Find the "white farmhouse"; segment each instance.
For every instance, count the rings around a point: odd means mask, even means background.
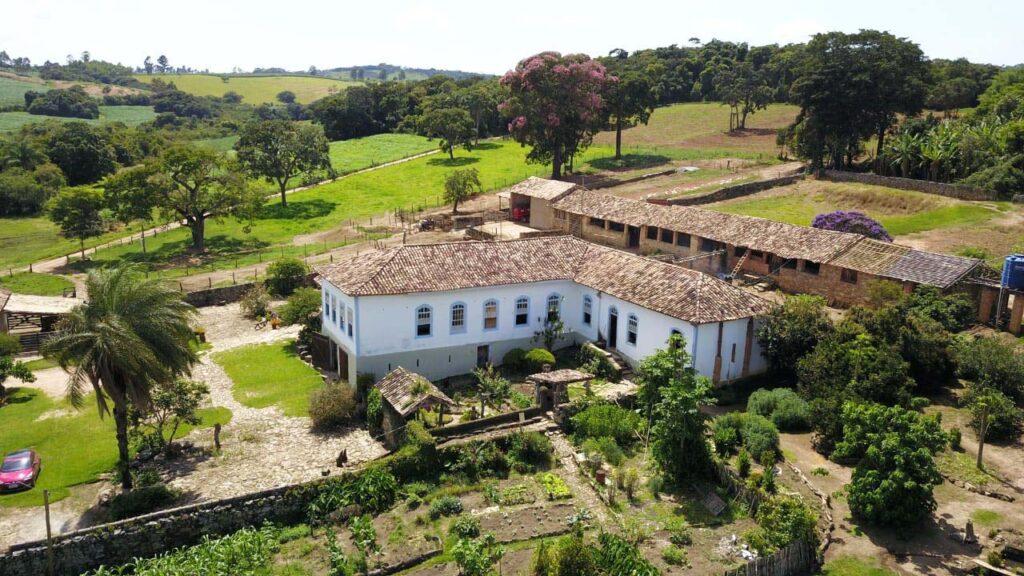
[[[634,365],[664,345],[674,331],[683,335],[697,371],[720,383],[764,371],[766,363],[754,336],[758,317],[769,309],[768,302],[708,275],[566,236],[498,242],[466,242],[402,246],[319,268],[323,301],[323,331],[336,349],[338,374],[354,383],[357,373],[370,373],[379,378],[400,366],[435,380],[466,373],[487,363],[499,364],[509,349],[538,347],[534,334],[542,330],[549,311],[558,310],[567,334],[560,345],[601,340]]]

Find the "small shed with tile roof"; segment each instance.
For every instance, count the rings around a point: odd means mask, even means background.
[[[444,409],[458,407],[457,403],[445,394],[426,378],[402,367],[398,367],[373,385],[381,394],[383,402],[383,419],[382,426],[386,444],[392,448],[397,447],[404,436],[403,431],[406,424],[410,419],[414,418],[419,410],[440,407],[439,418],[443,418]]]

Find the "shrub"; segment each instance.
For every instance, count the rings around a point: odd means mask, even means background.
[[[529,432],[525,433],[517,433],[511,436],[508,455],[515,463],[519,463],[531,469],[550,464],[553,452],[553,447],[549,438],[540,432]]]
[[[659,474],[656,473],[647,479],[647,488],[653,498],[658,499],[662,492],[664,485],[664,478]]]
[[[749,451],[744,448],[741,448],[737,457],[737,466],[738,472],[741,478],[745,478],[749,475],[751,467],[751,459]]]
[[[668,564],[672,566],[683,566],[688,564],[687,554],[686,551],[673,544],[663,549],[662,554],[662,559]]]
[[[308,272],[308,266],[301,260],[294,258],[281,258],[268,266],[265,284],[271,293],[283,296],[287,296],[291,294],[305,282],[305,276]]]
[[[315,428],[322,429],[343,425],[349,422],[355,411],[356,405],[352,389],[347,383],[326,384],[311,394],[309,412]]]
[[[461,515],[453,521],[449,529],[449,533],[460,538],[474,538],[480,535],[480,521],[475,517],[467,515]]]
[[[961,429],[957,427],[953,427],[948,431],[949,439],[949,445],[952,450],[961,450],[962,434]]]
[[[774,454],[778,451],[779,441],[778,431],[772,422],[761,416],[748,414],[745,419],[740,434],[743,444],[751,453],[762,457],[766,453]]]
[[[686,546],[692,544],[692,533],[689,526],[683,523],[679,523],[679,524],[669,527],[669,541],[676,546]]]
[[[618,381],[621,375],[619,371],[612,362],[611,359],[594,346],[590,345],[584,345],[580,349],[577,360],[580,365],[580,370],[593,375],[598,378],[610,381]]]
[[[429,508],[429,514],[431,518],[435,520],[443,516],[452,516],[463,513],[463,504],[457,497],[451,496],[441,496],[433,501]]]
[[[309,317],[319,316],[321,301],[321,295],[320,291],[313,288],[300,288],[294,291],[281,311],[281,320],[287,325],[305,322]]]
[[[886,242],[892,242],[892,237],[881,224],[861,212],[838,210],[829,213],[819,214],[812,220],[812,227],[827,230],[857,233]]]
[[[721,455],[725,455],[734,451],[742,442],[740,433],[745,417],[744,413],[734,412],[730,412],[717,417],[713,420],[712,427],[713,438],[715,443],[716,451]]]
[[[514,372],[518,372],[523,371],[526,366],[526,351],[520,348],[513,348],[504,355],[502,359],[502,366],[505,368]]]
[[[930,405],[930,400],[925,397],[912,397],[910,404],[910,409],[916,411],[921,412]]]
[[[591,459],[596,454],[600,456],[602,460],[614,466],[620,466],[625,459],[625,454],[612,437],[604,437],[600,438],[590,438],[584,441],[582,445],[583,452]]]
[[[367,397],[367,421],[371,430],[377,430],[382,426],[384,414],[383,411],[383,398],[379,388],[372,388]]]
[[[974,339],[966,338],[959,341],[954,347],[954,355],[958,366],[957,373],[960,378],[973,381],[981,385],[992,387],[1017,400],[1024,399],[1024,355],[1016,351],[1014,345],[996,337]]]
[[[0,356],[13,356],[19,354],[22,350],[19,339],[17,336],[9,334],[0,334]]]
[[[543,348],[535,348],[526,353],[524,358],[527,368],[533,371],[540,371],[545,364],[552,366],[554,366],[556,362],[554,355],[549,351]]]
[[[161,482],[150,486],[142,487],[118,495],[110,502],[110,517],[116,521],[149,513],[172,504],[178,498],[178,493]]]
[[[758,508],[756,517],[759,527],[747,534],[748,543],[762,555],[769,554],[799,539],[813,539],[817,518],[813,510],[801,500],[786,496],[777,496],[766,499]]]
[[[619,470],[625,470],[619,473],[621,477],[620,481],[621,487],[626,495],[627,499],[633,501],[640,478],[637,468],[629,467],[624,469],[620,468]]]
[[[481,477],[503,477],[507,475],[511,465],[506,455],[492,442],[478,442],[464,445],[455,452],[453,461],[449,463],[448,470],[453,475],[462,476],[469,481],[475,481]]]
[[[762,416],[771,420],[779,430],[788,431],[806,430],[810,423],[810,409],[808,404],[791,389],[781,388],[773,390],[760,389],[751,394],[747,406],[747,412]]]
[[[970,426],[976,433],[980,433],[985,407],[988,411],[988,425],[986,431],[986,440],[999,442],[1006,441],[1012,441],[1021,435],[1021,431],[1024,426],[1024,411],[1016,407],[1010,398],[998,390],[992,388],[970,385],[962,400],[971,412]]]
[[[593,404],[571,418],[572,429],[578,439],[589,438],[612,437],[621,445],[629,445],[637,440],[636,432],[642,425],[643,421],[641,417],[633,411],[611,404]]]
[[[243,294],[240,301],[240,307],[245,317],[253,319],[263,318],[268,314],[271,299],[269,294],[263,285],[257,284]]]

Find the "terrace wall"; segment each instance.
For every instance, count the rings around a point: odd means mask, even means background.
[[[860,173],[829,170],[824,170],[819,175],[820,179],[838,182],[853,182],[921,192],[945,196],[962,200],[979,201],[995,200],[997,196],[992,192],[967,186],[896,177],[881,176],[869,173]]]
[[[709,193],[666,200],[656,199],[648,199],[649,202],[658,204],[688,206],[707,204],[729,200],[750,195],[777,187],[787,186],[803,180],[805,176],[802,172],[781,177],[725,187]]]

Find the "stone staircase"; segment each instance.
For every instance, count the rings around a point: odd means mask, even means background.
[[[602,348],[588,341],[584,346],[589,346],[605,357],[610,361],[614,368],[620,375],[620,384],[632,385],[635,375],[632,368],[629,363],[625,361],[617,351]]]

